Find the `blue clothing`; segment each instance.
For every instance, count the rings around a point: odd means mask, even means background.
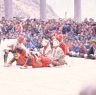
[[[80,49],[77,45],[77,47],[74,47],[72,51],[76,52],[77,53],[78,53]]]
[[[38,28],[34,28],[34,32],[38,34],[39,32],[40,34],[40,32]]]
[[[85,45],[86,49],[90,49],[90,45]]]
[[[26,45],[26,48],[31,49],[35,49],[36,48],[35,45],[30,42]]]

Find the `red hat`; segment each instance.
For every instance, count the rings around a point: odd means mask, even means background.
[[[57,39],[60,43],[63,39],[63,36],[62,35],[58,35],[59,36],[56,36]]]
[[[24,36],[20,35],[17,40],[19,41],[17,42],[23,43],[24,39]]]
[[[58,41],[61,42],[63,38],[63,35],[61,34],[54,33],[53,36],[55,36]]]

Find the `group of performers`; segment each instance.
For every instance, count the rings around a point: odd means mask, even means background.
[[[63,42],[63,35],[59,34],[53,33],[51,37],[52,42],[51,44],[48,37],[44,37],[43,36],[42,41],[41,43],[43,47],[38,50],[38,49],[30,47],[29,49],[27,46],[30,42],[31,41],[27,41],[24,37],[24,35],[20,35],[17,39],[17,43],[13,45],[7,47],[10,47],[10,49],[4,49],[4,66],[7,67],[11,66],[14,61],[16,61],[16,64],[22,66],[19,68],[23,69],[27,69],[29,67],[27,66],[32,66],[32,68],[37,68],[48,67],[61,66],[65,64],[67,64],[65,60],[65,58],[67,51],[66,45]],[[8,55],[10,51],[13,55],[13,57],[8,63]]]

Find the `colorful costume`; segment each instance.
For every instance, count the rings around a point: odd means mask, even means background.
[[[14,44],[10,50],[5,50],[4,53],[5,51],[4,57],[4,61],[5,65],[3,65],[8,67],[9,66],[15,61],[17,62],[17,65],[24,65],[26,61],[26,49],[23,43],[24,42],[24,38],[21,34],[17,39],[18,42],[17,42],[15,46]],[[13,57],[7,64],[7,59],[9,51],[10,52],[12,52],[13,56]]]
[[[54,35],[56,38],[60,43],[60,47],[63,51],[66,56],[67,53],[67,47],[63,42],[63,36],[64,35],[60,34],[55,33]]]
[[[64,65],[66,63],[65,60],[65,56],[64,52],[60,46],[60,43],[57,39],[55,35],[53,38],[53,46],[52,59],[51,57],[53,66],[57,66]]]

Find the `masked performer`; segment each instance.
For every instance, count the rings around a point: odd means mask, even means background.
[[[3,66],[7,67],[11,66],[14,61],[18,62],[17,63],[17,65],[23,65],[26,60],[27,49],[26,48],[23,43],[24,41],[24,37],[21,35],[20,35],[17,40],[17,41],[16,45],[12,45],[10,50],[4,50],[5,54],[4,55],[4,61],[5,65]],[[13,57],[7,64],[7,60],[9,52],[12,52],[13,56]]]

